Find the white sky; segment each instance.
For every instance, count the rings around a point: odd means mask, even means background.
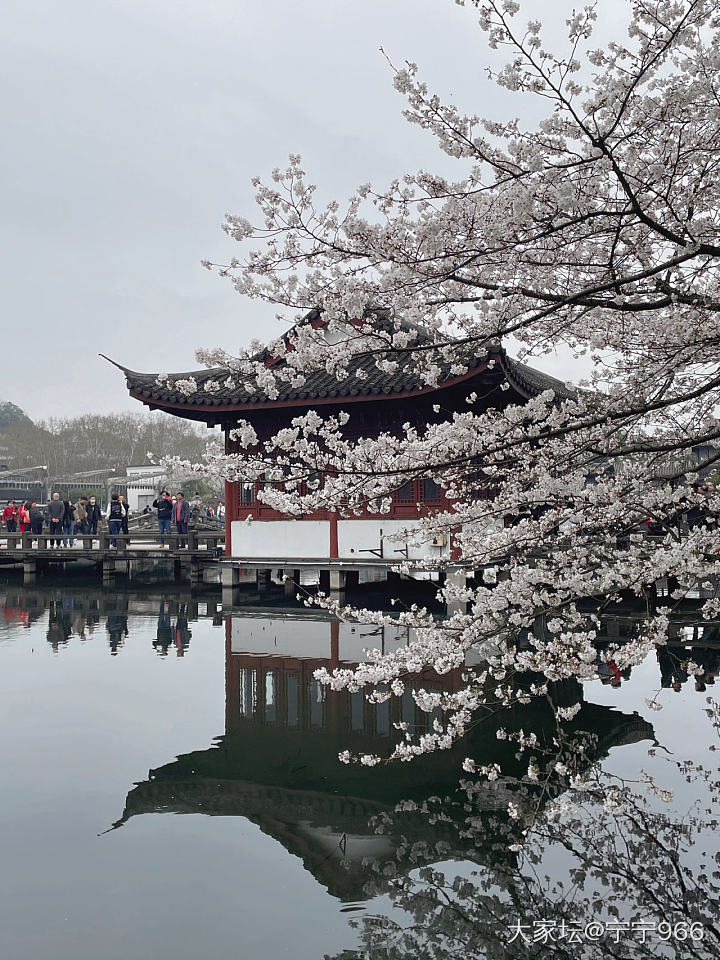
[[[345,197],[360,182],[383,183],[411,168],[453,170],[428,135],[402,121],[403,100],[392,89],[390,69],[378,49],[382,45],[393,61],[414,60],[432,86],[471,112],[497,117],[528,111],[524,103],[488,83],[483,71],[491,60],[473,10],[446,0],[365,0],[361,3],[217,0],[26,0],[4,6],[0,46],[0,104],[3,120],[0,160],[0,281],[4,344],[0,398],[20,404],[32,418],[140,408],[128,398],[121,374],[96,355],[102,351],[134,369],[166,372],[193,369],[196,346],[242,347],[251,338],[278,334],[274,308],[240,298],[226,282],[200,267],[201,258],[223,261],[240,251],[218,228],[226,211],[255,219],[250,178],[284,164],[289,153],[302,154],[310,182],[320,184],[322,198]],[[570,1],[525,2],[527,17],[547,18],[549,32],[559,37]],[[613,17],[625,13],[626,0],[604,0],[596,46],[613,33]],[[546,359],[541,366],[567,378],[571,371]]]

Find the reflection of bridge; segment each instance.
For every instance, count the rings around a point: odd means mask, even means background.
[[[422,757],[410,764],[393,764],[371,770],[360,765],[345,766],[336,759],[340,750],[387,753],[399,733],[392,724],[402,719],[423,730],[433,719],[418,711],[410,694],[393,703],[371,704],[360,693],[330,692],[313,678],[315,668],[356,661],[360,644],[374,646],[407,643],[407,636],[397,632],[382,637],[352,634],[348,624],[266,611],[265,616],[235,616],[226,620],[226,732],[208,749],[184,755],[159,768],[129,792],[119,826],[138,814],[168,812],[247,817],[284,845],[334,895],[346,901],[361,898],[370,872],[363,864],[363,857],[390,858],[399,840],[394,835],[377,836],[368,822],[371,816],[390,810],[401,800],[421,801],[455,791],[462,758],[469,753],[486,763],[499,762],[509,774],[522,775],[527,764],[515,760],[512,748],[496,739],[497,727],[532,730],[552,736],[555,723],[548,704],[540,701],[483,719],[455,749]],[[584,704],[576,724],[598,735],[597,757],[615,745],[653,738],[652,727],[638,716],[591,704]],[[479,805],[487,811],[505,810],[511,794],[502,781],[487,785]],[[453,689],[461,682],[459,672],[443,676],[429,675],[416,681],[427,689]],[[559,685],[553,695],[558,704],[582,697],[582,689],[573,683],[571,690]],[[446,856],[468,859],[483,858],[483,851],[454,847]],[[408,839],[437,840],[437,828],[424,822],[421,834]]]
[[[216,565],[224,538],[221,531],[190,530],[182,539],[176,532],[165,536],[166,545],[161,544],[156,531],[138,530],[114,536],[103,530],[94,535],[74,535],[74,546],[52,547],[50,542],[59,539],[46,533],[3,533],[0,539],[0,564],[23,565],[24,583],[34,583],[39,569],[45,569],[51,564],[77,563],[83,561],[94,565],[101,571],[104,583],[112,582],[117,572],[130,570],[132,564],[146,564],[171,559],[173,563],[173,576],[177,579],[187,577],[194,584],[202,583],[205,567]],[[181,540],[187,544],[186,548],[180,546]]]

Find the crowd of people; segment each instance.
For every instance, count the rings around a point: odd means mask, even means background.
[[[49,544],[52,548],[74,546],[76,535],[97,535],[99,525],[103,517],[103,513],[95,496],[82,496],[74,503],[69,499],[62,499],[56,491],[45,505],[32,500],[16,503],[13,499],[9,500],[2,514],[2,523],[9,533],[31,533],[36,536],[50,534]],[[118,497],[122,504],[123,516],[126,531],[128,511],[122,495]]]
[[[165,546],[165,537],[172,533],[172,525],[175,525],[176,532],[180,537],[180,547],[187,547],[187,535],[190,521],[211,521],[216,520],[219,526],[223,525],[225,512],[223,504],[219,502],[214,510],[211,505],[205,505],[197,498],[192,503],[187,500],[182,492],[178,492],[173,496],[167,490],[163,490],[151,506],[157,511],[157,520],[161,544]]]
[[[9,500],[2,513],[1,521],[8,533],[30,533],[36,536],[49,536],[50,548],[74,547],[76,536],[96,536],[103,520],[107,522],[112,546],[117,546],[117,536],[129,532],[128,522],[130,511],[124,495],[113,493],[104,511],[95,497],[82,495],[75,503],[69,499],[62,499],[56,491],[45,505],[33,500],[19,501]],[[176,533],[181,536],[180,545],[186,547],[188,530],[191,520],[216,520],[220,527],[224,521],[224,507],[221,502],[214,508],[197,500],[191,505],[180,491],[174,496],[164,489],[151,506],[156,510],[161,543],[165,546],[165,537],[170,535],[174,524]],[[148,506],[144,509],[148,512],[152,509]]]

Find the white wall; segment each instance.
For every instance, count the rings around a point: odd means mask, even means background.
[[[241,520],[231,522],[231,532],[232,556],[250,559],[257,558],[292,558],[325,559],[330,555],[330,521],[295,520],[255,521],[249,523]]]
[[[232,556],[248,558],[290,558],[327,559],[330,555],[330,521],[294,520],[253,521],[249,523],[241,520],[231,523]],[[409,526],[406,521],[394,519],[376,520],[338,520],[338,552],[340,558],[370,560],[374,557],[370,550],[379,550],[382,530],[385,559],[404,559],[405,538],[392,541],[387,538]],[[429,542],[418,545],[408,544],[408,559],[449,556],[449,536],[445,536],[444,546],[433,546]]]
[[[427,556],[432,557],[448,556],[449,552],[449,537],[445,536],[445,546],[435,547],[428,543],[418,545],[408,544],[404,538],[394,541],[388,540],[389,537],[408,527],[411,522],[397,519],[369,520],[338,520],[338,555],[343,558],[372,559],[373,555],[367,550],[379,550],[381,541],[381,529],[384,542],[384,559],[397,559],[401,561],[404,557],[404,548],[407,543],[409,559],[421,559]]]
[[[147,500],[143,500],[142,505],[140,502],[140,496],[144,497],[151,496],[150,504],[156,498],[157,494],[154,486],[150,483],[140,483],[136,481],[127,484],[126,493],[128,506],[132,513],[143,509]]]

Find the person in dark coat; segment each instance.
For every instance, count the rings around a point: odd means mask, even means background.
[[[35,536],[43,534],[43,527],[45,516],[45,512],[43,508],[39,506],[36,501],[32,501],[29,512],[30,529]]]
[[[98,529],[98,524],[102,516],[100,507],[95,498],[91,496],[86,506],[88,533],[94,536],[97,535]]]
[[[61,535],[63,531],[63,527],[65,512],[65,504],[60,498],[59,493],[55,492],[48,504],[46,514],[49,525],[50,538],[50,547],[60,548],[61,544]]]
[[[64,500],[63,535],[63,546],[74,546],[75,520],[75,507],[70,499]]]
[[[108,505],[105,516],[108,521],[111,537],[110,546],[117,547],[117,536],[120,532],[122,528],[122,521],[127,512],[124,505],[121,500],[120,495],[114,492]]]
[[[129,507],[124,496],[125,495],[119,495],[119,500],[123,507],[125,511],[121,524],[121,530],[124,535],[129,535],[129,528],[128,524],[129,512]]]
[[[165,535],[171,534],[171,525],[173,510],[173,502],[168,491],[162,490],[160,497],[153,502],[153,507],[157,509],[157,515],[160,538],[161,545],[165,546]]]

